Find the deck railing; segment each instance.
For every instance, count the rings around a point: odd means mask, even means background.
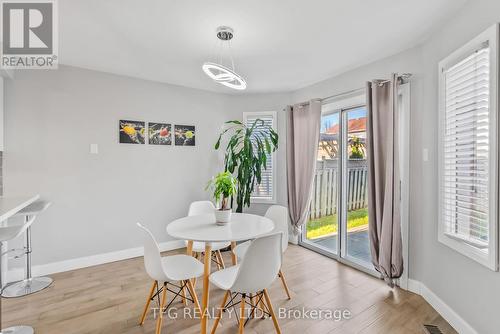
[[[310,219],[314,219],[330,215],[336,214],[338,210],[337,206],[338,198],[338,184],[340,181],[340,174],[338,168],[338,160],[333,159],[329,160],[317,161],[317,167],[313,183],[313,188],[312,197],[310,205]],[[348,186],[347,193],[348,198],[347,207],[348,211],[360,209],[367,206],[367,191],[368,187],[367,180],[368,173],[366,160],[361,160],[349,159],[347,169],[347,182]]]

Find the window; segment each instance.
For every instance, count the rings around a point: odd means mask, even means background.
[[[251,197],[251,201],[254,203],[275,203],[275,152],[267,155],[266,169],[262,170],[261,183],[255,187],[254,191]],[[261,119],[266,127],[269,126],[276,130],[276,112],[272,111],[267,112],[253,112],[243,113],[243,121],[246,126],[252,126],[257,119]]]
[[[497,241],[498,221],[497,212],[498,202],[497,129],[498,27],[494,26],[445,59],[440,62],[440,95],[439,99],[440,131],[440,208],[439,241],[484,265],[494,270],[498,269],[498,250]]]

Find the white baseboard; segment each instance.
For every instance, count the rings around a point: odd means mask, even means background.
[[[128,249],[78,258],[56,262],[40,265],[36,265],[32,267],[33,276],[41,276],[78,269],[128,259],[141,256],[143,255],[143,247],[137,247]],[[7,272],[5,278],[7,283],[20,280],[24,278],[24,268],[13,268]],[[167,251],[185,247],[185,244],[183,240],[174,240],[161,243],[159,245],[161,251]]]
[[[478,332],[471,326],[459,315],[448,305],[441,299],[431,290],[424,284],[419,281],[410,279],[408,282],[408,290],[415,293],[420,295],[443,317],[458,333],[463,334],[478,334]]]
[[[415,280],[411,279],[409,279],[408,282],[408,290],[416,294],[421,295],[421,285],[420,281]]]

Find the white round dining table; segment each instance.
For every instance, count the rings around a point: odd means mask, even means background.
[[[203,281],[202,309],[201,320],[201,329],[200,333],[205,334],[207,333],[209,289],[209,277],[211,270],[211,244],[214,242],[225,242],[230,241],[232,250],[235,246],[237,241],[253,239],[271,232],[274,228],[274,222],[268,218],[256,215],[244,213],[233,213],[231,216],[231,222],[225,225],[216,225],[215,214],[209,214],[183,217],[168,224],[166,229],[168,234],[174,238],[188,240],[187,251],[187,255],[192,255],[192,247],[194,241],[205,242],[204,270]],[[237,260],[235,255],[231,253],[232,262],[235,266]]]

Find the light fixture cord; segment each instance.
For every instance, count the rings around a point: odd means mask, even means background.
[[[233,72],[235,72],[235,68],[233,55],[232,50],[231,44],[231,40],[228,40],[228,44],[229,54],[231,62]]]

